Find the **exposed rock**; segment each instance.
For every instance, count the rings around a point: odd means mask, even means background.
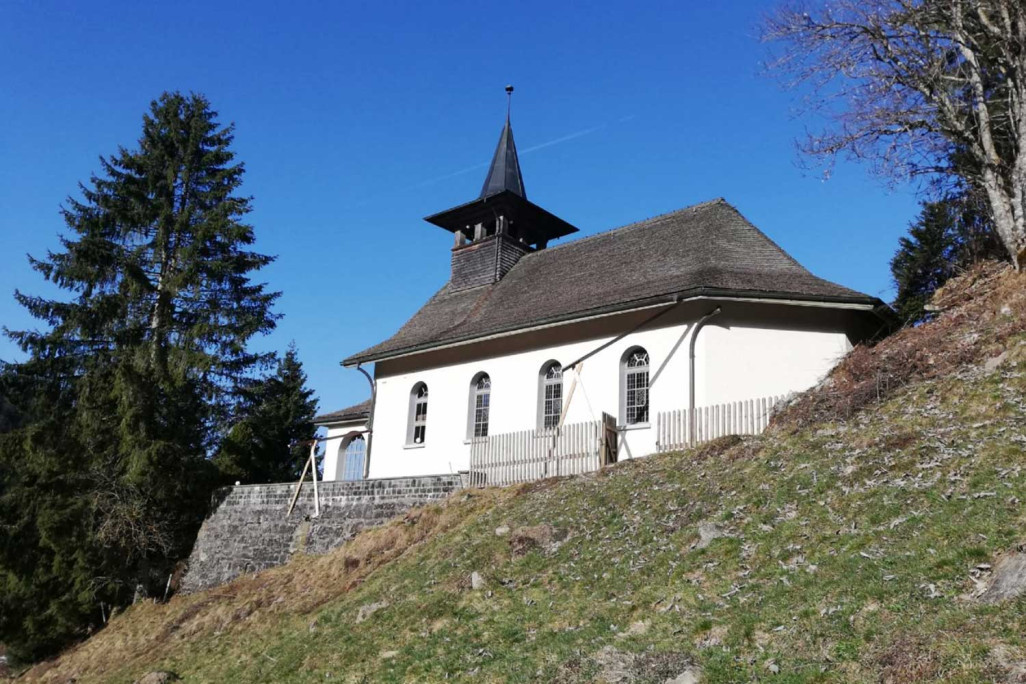
[[[715,539],[732,536],[725,531],[722,526],[717,523],[707,521],[698,524],[698,530],[700,538],[692,547],[700,550],[706,548]]]
[[[508,535],[510,532],[510,527],[506,525],[502,525],[495,529],[495,534],[500,537]]]
[[[388,606],[390,602],[383,601],[363,605],[359,610],[355,622],[360,623],[366,620],[376,612]]]
[[[664,684],[698,684],[701,680],[701,670],[696,667],[689,667],[682,672],[677,676],[671,679],[667,679]]]
[[[1026,590],[1026,553],[1020,552],[1014,552],[1003,557],[993,565],[990,585],[979,595],[979,600],[984,603],[996,603],[1018,597]]]
[[[134,681],[134,684],[169,684],[172,682],[180,681],[181,678],[173,672],[165,671],[153,671]]]
[[[485,581],[483,577],[476,571],[471,573],[471,588],[476,591],[483,590],[487,586]]]
[[[395,650],[388,650],[390,651],[385,651],[381,653],[379,657],[384,660],[391,659],[395,658],[399,652]]]
[[[992,372],[1004,363],[1009,358],[1009,351],[1005,350],[1000,355],[987,359],[984,364],[985,371]]]

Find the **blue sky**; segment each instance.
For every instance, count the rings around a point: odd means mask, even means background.
[[[36,325],[10,297],[14,289],[40,294],[55,293],[27,265],[26,256],[58,248],[60,203],[98,168],[98,158],[137,141],[143,112],[163,90],[202,91],[237,132],[234,148],[248,169],[243,192],[255,197],[252,215],[260,250],[278,257],[260,276],[283,294],[277,307],[285,319],[258,347],[284,349],[294,339],[323,411],[361,401],[369,391],[361,375],[339,367],[339,360],[392,334],[448,277],[451,235],[421,218],[476,197],[505,115],[504,85],[514,83],[513,124],[530,199],[591,234],[722,195],[815,274],[888,300],[892,295],[887,262],[918,205],[909,187],[890,188],[860,165],[838,164],[829,177],[800,167],[794,141],[817,122],[795,116],[794,99],[761,71],[767,48],[758,41],[758,23],[773,3],[755,1],[616,3],[490,2],[176,3],[89,3],[0,0],[0,323],[14,329]],[[8,340],[0,341],[0,359],[15,360],[20,354]]]

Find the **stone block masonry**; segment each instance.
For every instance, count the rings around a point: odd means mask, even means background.
[[[324,553],[342,544],[364,528],[380,524],[417,506],[443,499],[462,486],[461,475],[431,476],[381,479],[350,482],[335,481],[318,482],[321,516],[314,518],[313,486],[309,481],[305,483],[291,515],[286,519],[285,514],[295,490],[296,483],[234,486],[222,489],[215,493],[211,511],[201,528],[189,559],[188,569],[182,583],[181,592],[191,592],[218,586],[241,575],[285,564],[294,553]]]

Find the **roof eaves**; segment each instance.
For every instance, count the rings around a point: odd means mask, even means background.
[[[810,295],[782,292],[747,290],[730,290],[718,288],[698,287],[590,309],[538,320],[525,325],[502,326],[495,329],[395,349],[371,354],[360,353],[344,359],[341,365],[348,367],[420,353],[443,347],[459,346],[494,337],[558,325],[655,306],[661,302],[667,304],[706,298],[716,298],[740,300],[808,302],[812,303],[846,305],[869,311],[885,322],[889,322],[887,312],[893,313],[888,305],[880,299],[866,295]]]
[[[311,422],[317,426],[325,426],[340,423],[352,422],[368,419],[370,414],[370,406],[371,402],[369,399],[360,403],[340,410],[319,415],[314,417]]]

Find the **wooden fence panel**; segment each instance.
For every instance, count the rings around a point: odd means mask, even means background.
[[[529,430],[491,435],[471,441],[470,480],[472,486],[501,486],[556,476],[585,473],[597,469],[601,465],[600,440],[602,426],[600,420],[582,423],[567,424],[558,430],[539,431]]]
[[[694,425],[695,430],[694,443],[698,444],[731,434],[746,435],[758,434],[765,430],[773,413],[785,397],[779,395],[695,408]],[[656,413],[657,451],[679,450],[691,445],[691,425],[688,408]]]
[[[548,477],[582,474],[600,469],[603,465],[602,443],[605,428],[601,420],[563,425],[560,429],[543,431],[529,430],[493,435],[472,440],[470,447],[470,482],[472,486],[500,486],[531,481]],[[656,427],[657,451],[677,450],[731,434],[759,434],[766,428],[774,410],[784,400],[784,396],[771,396],[696,408],[693,424],[687,408],[656,413]]]

